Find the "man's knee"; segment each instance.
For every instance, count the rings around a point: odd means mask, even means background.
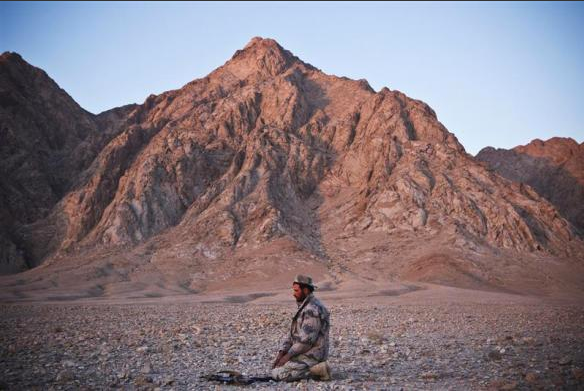
[[[281,381],[285,378],[285,374],[286,375],[283,367],[280,367],[272,369],[271,377],[275,380],[277,381]]]
[[[289,362],[283,366],[273,369],[271,374],[273,379],[277,381],[285,381],[287,382],[300,380],[306,378],[310,376],[310,374],[308,366],[296,363]]]

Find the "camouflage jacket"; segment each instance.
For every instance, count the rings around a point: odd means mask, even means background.
[[[328,357],[329,343],[330,316],[328,311],[324,305],[311,293],[299,306],[298,310],[292,321],[291,329],[284,340],[280,349],[282,351],[290,353],[293,357],[302,354],[309,358],[319,362],[326,361]]]

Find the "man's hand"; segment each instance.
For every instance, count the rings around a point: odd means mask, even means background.
[[[291,359],[291,355],[282,351],[280,351],[274,363],[272,368],[276,368],[282,366]]]
[[[277,356],[274,362],[273,361],[272,369],[277,367],[280,360],[285,354],[285,352],[283,351],[279,351]]]

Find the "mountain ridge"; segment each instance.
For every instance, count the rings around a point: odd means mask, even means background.
[[[492,170],[513,181],[531,186],[536,192],[549,201],[559,210],[561,214],[577,228],[580,236],[584,235],[584,208],[581,203],[584,198],[584,143],[579,144],[571,138],[554,137],[544,141],[536,139],[525,145],[515,147],[509,150],[489,147],[482,149],[477,155],[477,159],[485,162]]]

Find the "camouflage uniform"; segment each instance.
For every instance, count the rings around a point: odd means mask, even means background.
[[[329,313],[325,306],[311,293],[299,306],[299,310],[293,319],[290,331],[283,342],[280,351],[291,353],[292,359],[282,366],[272,370],[272,377],[276,380],[292,381],[309,377],[309,368],[328,359],[330,318]]]

